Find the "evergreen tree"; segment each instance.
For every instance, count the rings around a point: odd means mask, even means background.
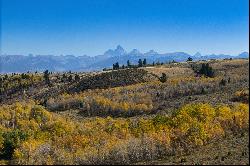
[[[113,70],[118,70],[119,68],[119,63],[117,61],[114,65],[113,63]]]
[[[194,60],[190,57],[188,57],[187,61],[192,61]]]
[[[147,64],[147,62],[145,58],[143,61],[143,65],[146,66]]]
[[[160,63],[161,62],[157,61],[156,65],[160,65]]]
[[[138,63],[138,67],[142,67],[143,65],[143,63],[141,59],[139,59]]]
[[[73,80],[72,75],[69,75],[68,80],[70,82]]]
[[[49,73],[49,71],[47,69],[44,73],[44,79],[46,83],[46,84],[50,84]]]
[[[219,85],[224,86],[226,85],[226,80],[222,79],[219,84]]]
[[[29,79],[30,77],[28,74],[22,73],[21,76],[22,79]]]
[[[129,60],[127,60],[127,66],[130,67],[131,65]]]
[[[202,64],[202,66],[200,70],[199,69],[199,74],[202,74],[209,77],[213,77],[214,76],[214,72],[212,68],[212,66],[211,68],[207,62],[206,64]]]
[[[63,82],[67,80],[67,77],[65,73],[63,73],[62,77],[61,82]]]
[[[163,75],[159,78],[162,83],[166,82],[167,78],[166,74],[164,73],[161,74]]]
[[[79,75],[77,73],[75,76],[75,81],[79,81],[80,79]]]
[[[119,69],[120,67],[118,61],[116,64],[116,69]]]

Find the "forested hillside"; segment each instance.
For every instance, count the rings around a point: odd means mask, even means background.
[[[138,164],[225,164],[229,163],[240,164],[249,164],[249,59],[226,59],[217,60],[177,62],[157,64],[144,64],[140,66],[125,66],[97,72],[52,72],[47,70],[43,72],[13,73],[1,75],[0,84],[0,164]]]

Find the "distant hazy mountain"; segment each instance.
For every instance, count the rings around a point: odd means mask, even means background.
[[[241,58],[246,58],[247,57],[248,58],[249,57],[249,53],[248,52],[244,52],[240,54],[236,57]]]
[[[114,50],[112,49],[107,50],[103,55],[98,55],[94,57],[87,56],[85,55],[81,56],[65,55],[58,56],[50,55],[37,55],[35,56],[31,55],[27,56],[21,55],[0,55],[0,72],[3,73],[17,72],[38,71],[44,71],[47,69],[50,71],[85,71],[102,70],[103,68],[107,68],[112,67],[112,64],[119,62],[120,65],[126,65],[128,60],[133,64],[137,64],[139,59],[143,59],[146,58],[148,63],[157,62],[167,62],[175,60],[176,62],[186,61],[188,57],[192,57],[194,61],[195,60],[217,59],[232,58],[249,58],[249,52],[244,52],[238,55],[226,55],[222,54],[216,55],[215,54],[209,55],[202,55],[198,52],[194,55],[190,55],[184,52],[179,52],[160,54],[153,50],[143,53],[136,49],[131,50],[130,52],[126,52],[119,44]]]
[[[199,58],[202,56],[200,52],[196,52],[198,53],[194,54],[194,57]]]

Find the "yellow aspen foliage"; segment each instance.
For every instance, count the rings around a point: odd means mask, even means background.
[[[123,102],[121,103],[121,107],[124,111],[128,111],[129,109],[129,104],[125,102]]]
[[[6,160],[0,160],[0,165],[8,165],[8,162],[10,161]]]
[[[53,158],[49,155],[46,157],[47,159],[45,163],[47,165],[54,165],[54,163]]]
[[[167,147],[170,145],[171,141],[170,135],[171,131],[169,129],[167,132],[166,128],[164,131],[153,132],[148,134],[148,136],[152,138],[154,140],[162,144]]]
[[[52,116],[51,114],[42,107],[40,106],[34,106],[31,111],[31,117],[37,121],[39,123],[45,123],[51,120]]]
[[[216,124],[214,120],[215,120],[216,113],[215,109],[211,106],[207,104],[193,104],[191,105],[187,105],[183,107],[178,111],[173,119],[173,123],[175,127],[178,130],[184,134],[188,135],[188,138],[190,142],[194,141],[196,145],[203,145],[204,141],[205,141],[213,136],[213,135],[218,134],[223,134],[223,131],[220,125]]]
[[[20,119],[18,121],[17,119],[17,124],[19,129],[26,130],[26,131],[30,130],[34,132],[39,130],[40,128],[39,123],[37,123],[34,119],[28,120],[30,121]]]
[[[231,120],[232,118],[232,113],[230,112],[232,112],[230,108],[231,107],[224,106],[226,105],[220,105],[222,106],[217,106],[216,109],[216,115],[219,119],[224,121]]]
[[[225,134],[224,130],[221,124],[220,123],[215,121],[216,122],[210,123],[206,123],[205,126],[204,125],[206,131],[210,131],[208,132],[207,133],[207,138],[209,139],[216,138],[222,136],[226,135]]]
[[[241,104],[237,104],[234,108],[235,112],[234,110],[233,115],[234,122],[237,126],[241,128],[245,128],[249,127],[249,106],[247,104],[239,103]]]
[[[196,145],[200,146],[205,144],[211,139],[223,136],[228,131],[236,126],[238,130],[248,128],[249,120],[249,106],[246,104],[237,104],[231,107],[224,105],[213,106],[205,103],[191,104],[185,105],[179,109],[172,115],[163,115],[128,118],[120,118],[104,117],[88,118],[77,121],[73,121],[60,115],[47,111],[44,107],[35,105],[31,102],[29,103],[16,103],[18,104],[0,106],[0,153],[5,149],[6,144],[12,145],[6,148],[13,148],[13,155],[11,152],[14,164],[56,164],[107,163],[114,160],[120,163],[129,163],[129,156],[137,156],[139,160],[146,153],[150,156],[159,151],[171,149],[174,142],[180,140],[190,145]],[[96,101],[104,108],[120,109],[125,111],[128,106],[128,112],[131,110],[139,110],[138,105],[144,110],[148,109],[148,102],[143,109],[142,103],[138,102],[131,104],[128,102],[122,101],[115,104],[114,100],[101,96],[97,96]],[[15,123],[15,128],[10,124],[13,120]],[[225,125],[224,122],[226,122],[233,125]]]
[[[58,119],[52,122],[49,122],[47,126],[46,125],[47,130],[53,134],[54,135],[63,136],[61,135],[70,134],[73,132],[74,128],[74,124],[71,122],[67,122],[62,119]]]
[[[34,158],[31,156],[33,156],[35,151],[38,147],[44,143],[45,142],[37,140],[31,139],[30,139],[26,141],[21,144],[21,146],[14,150],[13,158],[18,161],[18,164],[22,164],[24,163],[31,164],[29,163],[32,158]]]

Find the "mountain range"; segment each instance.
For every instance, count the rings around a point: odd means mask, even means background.
[[[119,44],[115,49],[111,49],[107,50],[104,54],[92,57],[85,55],[82,56],[66,55],[57,56],[53,55],[27,55],[29,56],[22,55],[0,55],[0,73],[10,73],[14,72],[19,73],[30,71],[32,72],[37,71],[45,71],[45,70],[62,72],[63,71],[96,71],[101,70],[104,68],[111,68],[114,63],[119,62],[120,65],[126,65],[128,59],[131,64],[137,64],[139,59],[147,58],[147,63],[176,61],[179,62],[186,61],[190,57],[194,60],[220,59],[231,58],[249,58],[249,53],[247,52],[240,53],[239,55],[229,55],[221,54],[217,55],[213,54],[209,55],[203,55],[198,52],[193,55],[188,54],[184,52],[177,52],[160,54],[153,50],[151,50],[145,53],[141,53],[139,50],[135,49],[129,52],[125,51]]]

